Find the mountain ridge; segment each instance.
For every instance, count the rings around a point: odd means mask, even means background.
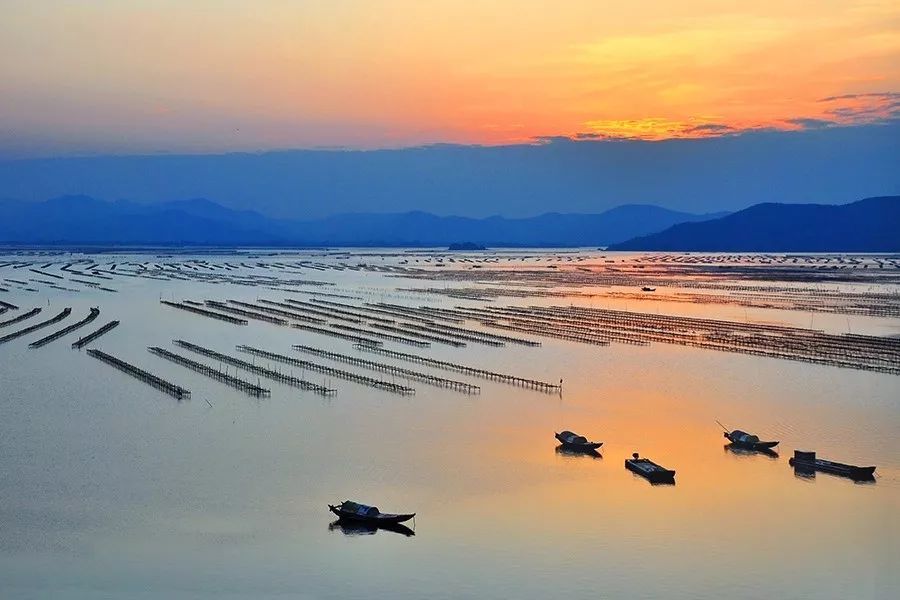
[[[754,252],[900,252],[900,196],[875,196],[840,205],[814,204],[760,203],[717,219],[701,222],[676,224],[662,231],[610,245],[609,250],[646,251]]]
[[[644,204],[624,205],[597,214],[547,213],[533,217],[511,219],[497,215],[481,219],[468,217],[440,216],[422,211],[395,213],[351,213],[304,221],[274,219],[254,211],[230,209],[204,198],[148,204],[119,200],[110,202],[83,195],[55,197],[44,202],[0,201],[0,243],[67,243],[227,245],[368,246],[435,246],[466,242],[484,245],[513,247],[536,246],[603,246],[639,235],[658,231],[675,223],[713,218],[723,214],[696,215]]]

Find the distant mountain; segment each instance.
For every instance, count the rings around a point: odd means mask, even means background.
[[[673,211],[652,205],[624,205],[599,214],[569,214],[549,213],[530,218],[512,219],[496,216],[483,219],[460,217],[442,217],[419,211],[395,214],[354,214],[338,215],[315,221],[306,222],[305,238],[333,245],[445,245],[461,240],[488,246],[603,246],[622,241],[634,236],[659,231],[676,223],[714,218],[722,215],[698,215]]]
[[[381,246],[445,246],[462,240],[486,246],[603,246],[659,231],[677,223],[715,218],[724,214],[700,215],[678,212],[651,205],[624,205],[599,214],[568,214],[550,213],[525,219],[443,217],[424,212],[356,214],[337,215],[314,221],[294,221],[273,219],[252,211],[234,211],[209,200],[199,199],[148,205],[124,201],[108,202],[85,196],[66,196],[42,202],[0,201],[0,242],[13,243],[186,244],[210,245]]]
[[[678,224],[658,233],[639,237],[611,246],[611,250],[755,252],[900,252],[900,195],[869,198],[843,205],[789,204],[765,203],[756,205],[721,218],[700,222]]]
[[[239,225],[239,213],[202,201],[178,202],[148,206],[124,201],[108,202],[85,196],[65,196],[42,202],[0,201],[0,241],[10,243],[83,243],[116,244],[122,243],[240,245],[281,242],[283,238],[271,230],[268,219],[254,213],[247,215],[247,225]]]

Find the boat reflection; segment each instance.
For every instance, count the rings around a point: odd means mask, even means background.
[[[798,479],[810,482],[815,482],[817,475],[817,470],[807,466],[793,465],[794,476]],[[825,475],[840,479],[847,479],[856,484],[864,485],[875,484],[876,480],[874,475],[850,477],[826,472],[822,471]]]
[[[771,449],[760,448],[754,449],[750,449],[737,446],[730,443],[723,446],[725,452],[740,456],[764,455],[772,459],[776,459],[780,456],[777,452]]]
[[[328,527],[329,531],[341,531],[344,535],[353,536],[373,535],[380,530],[384,530],[410,537],[415,535],[415,531],[408,527],[402,524],[375,524],[343,520],[342,518],[329,523]]]
[[[598,451],[591,449],[574,449],[561,444],[555,447],[556,453],[565,457],[569,458],[582,457],[586,456],[595,459],[601,459],[604,457]]]

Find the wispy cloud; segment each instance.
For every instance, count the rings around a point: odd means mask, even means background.
[[[787,119],[784,121],[791,125],[804,129],[820,129],[836,125],[837,123],[832,120],[808,117],[800,117]]]
[[[880,92],[878,93],[848,94],[824,98],[819,102],[826,107],[824,113],[832,117],[839,123],[848,125],[874,123],[889,121],[900,118],[900,92]]]

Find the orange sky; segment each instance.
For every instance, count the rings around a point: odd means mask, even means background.
[[[54,150],[164,150],[205,151],[320,146],[383,147],[443,141],[497,143],[576,134],[653,139],[710,135],[761,127],[795,128],[819,125],[813,119],[847,124],[880,121],[896,113],[900,86],[900,4],[895,0],[759,0],[748,4],[707,0],[606,2],[598,0],[460,2],[447,0],[341,0],[300,2],[285,0],[135,0],[32,1],[5,4],[0,10],[0,126],[29,145]]]

